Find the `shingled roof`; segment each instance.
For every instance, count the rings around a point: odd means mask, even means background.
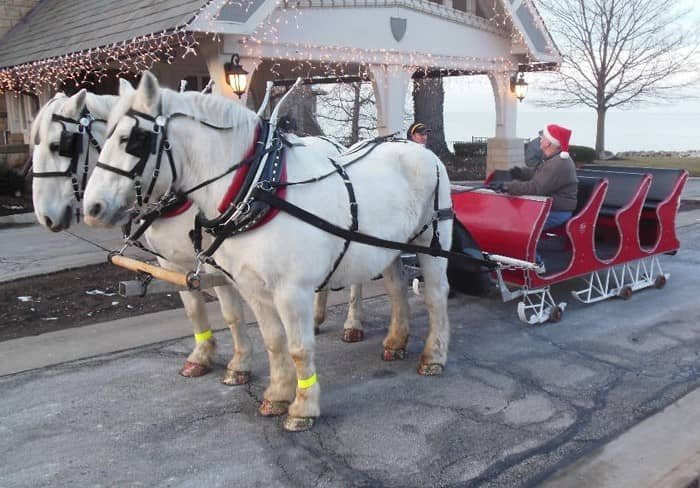
[[[190,22],[197,11],[208,2],[204,0],[91,0],[87,1],[67,0],[42,0],[35,8],[0,40],[0,68],[53,57],[128,40],[138,36],[165,31]]]

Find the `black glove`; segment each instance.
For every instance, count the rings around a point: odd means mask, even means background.
[[[510,175],[513,179],[520,180],[524,180],[526,177],[525,172],[522,168],[518,167],[513,168],[509,170]]]
[[[487,189],[488,188],[496,192],[501,193],[505,191],[504,184],[503,182],[492,182],[487,185]]]

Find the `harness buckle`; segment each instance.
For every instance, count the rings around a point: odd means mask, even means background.
[[[242,214],[246,214],[251,211],[250,203],[247,199],[246,201],[240,202],[236,207],[238,212]]]
[[[258,183],[257,187],[263,191],[267,192],[272,191],[273,187],[269,181],[265,180],[263,180]]]

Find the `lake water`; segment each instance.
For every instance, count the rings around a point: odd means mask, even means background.
[[[614,111],[609,113],[606,119],[606,149],[614,152],[629,151],[675,151],[700,150],[700,113],[684,112],[672,113],[662,112]],[[570,112],[558,110],[551,111],[519,112],[517,134],[519,138],[533,138],[541,128],[550,123],[558,123],[573,130],[571,144],[582,145],[594,147],[596,125],[594,112]],[[449,112],[445,110],[445,136],[448,141],[470,141],[472,137],[493,137],[495,133],[495,112]]]

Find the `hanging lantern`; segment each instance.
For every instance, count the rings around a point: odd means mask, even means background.
[[[526,96],[528,88],[528,83],[524,79],[524,72],[519,72],[511,78],[510,88],[515,97],[521,102]]]
[[[230,62],[224,64],[224,68],[227,82],[230,86],[235,94],[240,98],[246,92],[248,81],[247,77],[248,73],[240,64],[240,58],[238,54],[234,53],[231,58]]]

